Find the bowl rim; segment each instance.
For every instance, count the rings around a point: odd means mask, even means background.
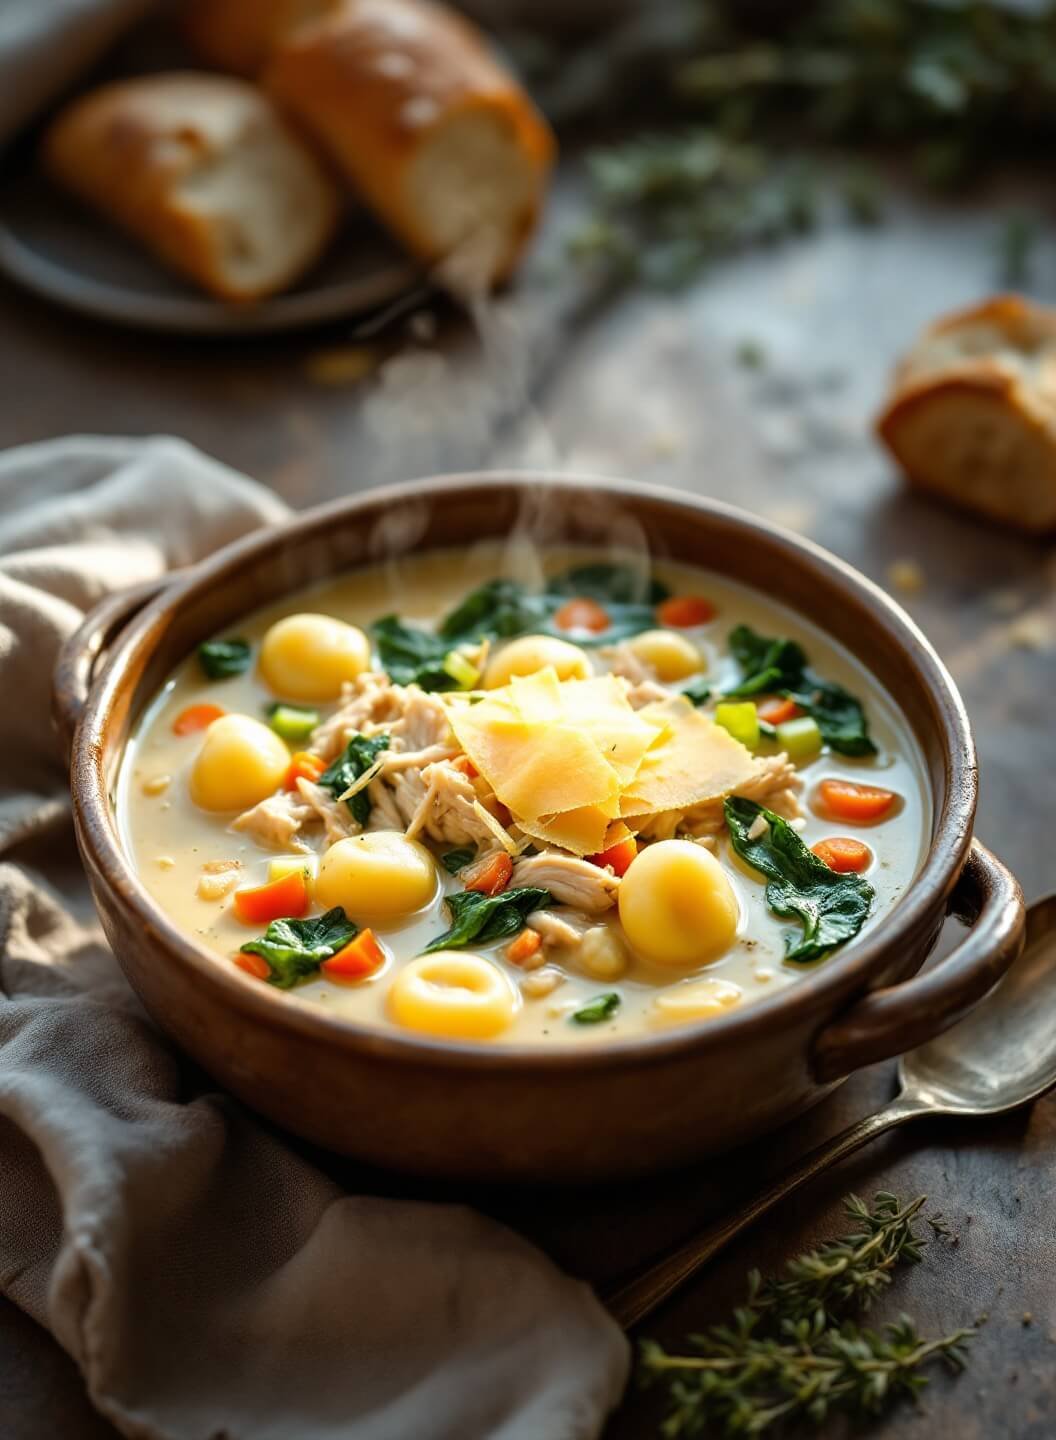
[[[779,1013],[790,1027],[816,1018],[818,1025],[868,987],[868,980],[895,945],[922,933],[953,889],[969,850],[977,798],[977,761],[967,712],[951,676],[920,628],[886,592],[853,567],[814,542],[728,503],[667,487],[590,474],[494,469],[447,474],[372,488],[292,515],[285,521],[259,528],[224,546],[172,579],[119,634],[92,685],[72,743],[70,780],[78,839],[89,866],[105,883],[108,897],[234,1012],[272,1028],[291,1029],[321,1044],[347,1044],[380,1060],[494,1070],[529,1066],[546,1071],[574,1071],[635,1063],[649,1065],[727,1045],[765,1027]],[[932,787],[934,837],[914,882],[891,910],[849,950],[778,991],[696,1027],[688,1026],[578,1045],[507,1044],[488,1046],[386,1029],[347,1018],[289,993],[253,981],[179,927],[145,889],[124,849],[106,776],[107,731],[130,659],[151,654],[150,633],[159,618],[233,569],[259,562],[272,551],[383,506],[498,486],[519,490],[592,488],[620,497],[687,508],[751,530],[801,563],[806,561],[871,606],[879,623],[895,641],[942,713],[946,779],[941,804]]]

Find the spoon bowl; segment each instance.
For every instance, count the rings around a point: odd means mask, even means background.
[[[981,1117],[1003,1113],[1028,1103],[1056,1085],[1056,898],[1056,894],[1032,905],[1027,913],[1024,952],[988,995],[953,1028],[902,1057],[899,1063],[900,1100],[918,1111]]]

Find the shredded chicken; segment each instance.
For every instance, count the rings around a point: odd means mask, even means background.
[[[612,872],[573,856],[550,851],[537,855],[518,859],[514,864],[511,886],[537,886],[547,889],[558,902],[569,905],[588,915],[600,914],[615,903],[620,881]]]
[[[297,782],[298,793],[315,817],[322,822],[327,844],[331,845],[359,831],[359,827],[346,804],[334,798],[329,791],[301,776]]]
[[[351,737],[357,733],[374,734],[384,732],[392,736],[394,753],[421,750],[450,741],[450,728],[446,711],[442,701],[414,686],[403,687],[392,684],[386,675],[368,671],[344,687],[341,707],[312,733],[310,749],[328,762],[340,754]]]
[[[755,773],[734,790],[733,794],[763,803],[785,818],[791,819],[802,813],[797,792],[802,783],[785,753],[758,760]],[[664,840],[679,835],[700,838],[719,833],[724,825],[723,796],[683,810],[673,810],[642,818],[637,824],[638,833],[644,840]]]
[[[526,917],[526,925],[540,935],[545,945],[561,948],[577,947],[590,923],[578,911],[565,908],[555,908],[546,910],[533,911]]]
[[[201,867],[202,872],[197,883],[196,892],[199,898],[208,901],[216,901],[226,896],[238,883],[242,867],[241,861],[234,859],[207,862]]]
[[[633,709],[638,710],[651,703],[671,699],[671,692],[654,679],[645,679],[629,686],[626,693],[628,702]]]
[[[421,835],[440,843],[456,845],[468,844],[494,846],[498,837],[494,829],[479,813],[480,796],[473,782],[446,758],[427,765],[420,771],[413,767],[388,773],[371,784],[368,793],[375,808],[371,824],[404,829],[411,838]]]
[[[628,681],[633,688],[647,681],[656,681],[656,673],[653,667],[638,657],[627,643],[598,648],[598,655],[612,674]],[[668,692],[664,691],[659,698],[667,698]]]
[[[232,824],[232,829],[248,834],[261,845],[280,850],[308,851],[309,847],[297,837],[303,824],[312,820],[316,813],[300,796],[292,792],[281,791],[265,799],[238,817]]]

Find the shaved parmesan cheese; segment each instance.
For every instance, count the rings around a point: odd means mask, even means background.
[[[557,846],[578,855],[596,854],[605,848],[606,837],[613,823],[613,811],[618,810],[619,796],[610,805],[585,807],[539,819],[519,821],[520,827],[535,840]]]
[[[728,794],[751,778],[759,765],[747,748],[685,701],[680,699],[649,704],[638,714],[668,726],[645,756],[632,785],[622,796],[621,813],[624,819],[683,809]]]

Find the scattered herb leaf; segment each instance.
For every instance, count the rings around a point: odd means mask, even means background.
[[[289,989],[313,975],[324,961],[334,955],[358,934],[358,926],[348,918],[342,907],[334,907],[320,916],[306,919],[278,919],[269,924],[262,938],[248,942],[240,947],[242,952],[257,954],[264,958],[271,969],[267,982],[281,989]]]
[[[448,851],[441,856],[441,860],[444,867],[451,875],[456,875],[476,858],[477,851],[475,847],[463,847]]]
[[[711,695],[711,688],[699,677],[695,677],[684,686],[680,693],[697,708],[707,702]]]
[[[452,922],[449,929],[430,943],[423,953],[464,947],[476,941],[487,943],[497,941],[520,931],[528,914],[553,903],[549,890],[536,887],[521,887],[507,890],[491,897],[476,891],[461,891],[448,896],[446,902]]]
[[[920,1262],[926,1241],[915,1233],[912,1222],[924,1203],[924,1196],[905,1205],[891,1194],[879,1193],[871,1210],[853,1195],[844,1204],[855,1231],[789,1263],[784,1279],[763,1282],[757,1271],[750,1274],[747,1298],[728,1323],[688,1337],[693,1353],[673,1356],[652,1340],[640,1342],[638,1375],[644,1384],[659,1382],[668,1386],[669,1410],[662,1429],[667,1440],[685,1440],[708,1433],[727,1437],[768,1435],[800,1420],[816,1426],[838,1412],[863,1420],[880,1415],[901,1397],[916,1398],[927,1382],[922,1367],[940,1359],[953,1373],[964,1369],[967,1345],[977,1330],[965,1327],[936,1340],[924,1341],[906,1315],[879,1331],[859,1327],[845,1317],[851,1308],[863,1309],[890,1284],[897,1265]]]
[[[804,930],[800,940],[789,937],[785,960],[801,963],[817,960],[855,936],[866,919],[874,896],[873,887],[858,874],[834,872],[807,847],[792,826],[771,811],[749,799],[732,796],[725,801],[725,815],[733,848],[743,861],[767,877],[766,898],[769,909],[782,918],[799,920]],[[760,815],[767,823],[767,831],[750,840],[749,832]]]
[[[745,698],[764,693],[773,693],[790,698],[806,713],[814,718],[825,741],[833,750],[846,755],[857,756],[876,754],[876,747],[869,736],[867,719],[861,702],[839,684],[822,679],[808,665],[805,653],[797,643],[783,638],[762,636],[744,624],[730,632],[729,645],[744,674],[742,680],[727,693],[730,697]]]
[[[369,737],[358,734],[350,738],[343,753],[320,776],[317,783],[337,798],[344,794],[355,781],[371,767],[381,752],[389,748],[391,741],[387,734]],[[371,804],[365,789],[359,791],[346,802],[353,817],[362,827],[369,819]]]
[[[593,999],[570,1016],[571,1022],[582,1025],[590,1025],[604,1022],[613,1017],[621,1004],[621,996],[616,992],[606,992]]]
[[[228,678],[243,674],[249,669],[251,662],[251,646],[245,639],[232,639],[224,641],[211,641],[202,643],[198,648],[197,654],[200,665],[207,678],[214,680]]]

